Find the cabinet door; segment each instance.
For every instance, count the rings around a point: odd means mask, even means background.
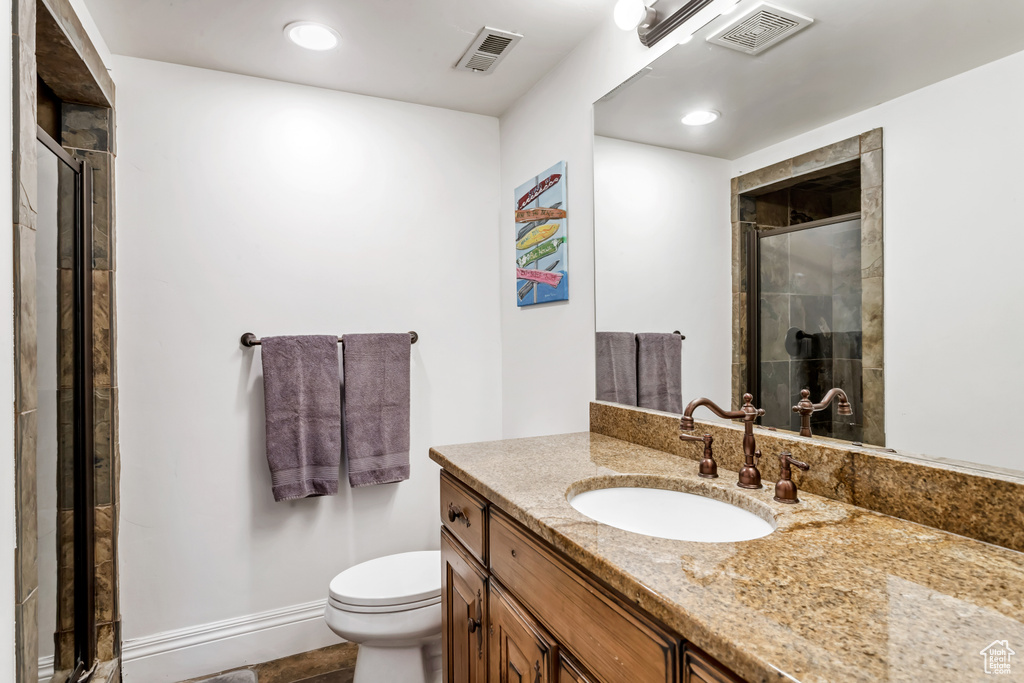
[[[446,529],[442,529],[441,540],[443,609],[442,614],[443,680],[447,683],[484,683],[487,679],[487,645],[485,617],[487,613],[486,575]]]
[[[554,680],[553,664],[555,655],[553,641],[523,608],[491,581],[489,599],[490,647],[490,683],[548,683]]]
[[[559,658],[559,670],[558,683],[593,683],[591,679],[582,672],[582,668],[566,656],[563,650]]]
[[[742,683],[741,680],[710,657],[687,645],[683,655],[683,683]]]

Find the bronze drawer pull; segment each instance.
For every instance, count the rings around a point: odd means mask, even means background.
[[[448,504],[448,520],[452,523],[461,518],[466,527],[470,527],[471,523],[467,516],[459,506],[451,502]]]
[[[511,549],[511,553],[512,557],[517,557],[517,554],[515,548]]]
[[[473,633],[477,631],[480,627],[481,623],[479,619],[473,619],[471,616],[468,620],[468,629],[469,633]]]

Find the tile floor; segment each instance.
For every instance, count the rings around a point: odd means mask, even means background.
[[[189,680],[181,683],[351,683],[353,679],[357,646],[351,643],[342,643],[337,645],[284,658]]]

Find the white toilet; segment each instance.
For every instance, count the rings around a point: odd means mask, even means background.
[[[341,638],[359,644],[354,683],[437,683],[441,675],[441,560],[439,551],[419,551],[381,557],[352,567],[339,574],[330,582],[328,603],[325,612],[326,623]]]

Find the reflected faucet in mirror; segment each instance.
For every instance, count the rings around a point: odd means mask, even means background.
[[[838,414],[842,416],[849,416],[853,415],[852,407],[845,392],[839,388],[832,388],[825,396],[820,403],[812,403],[809,398],[810,392],[806,389],[801,390],[801,400],[792,408],[793,412],[801,415],[801,425],[800,436],[812,437],[810,421],[811,415],[816,412],[826,409],[834,399],[838,399]]]
[[[682,432],[692,432],[695,427],[692,415],[696,408],[704,406],[723,419],[742,419],[744,423],[744,437],[743,441],[744,457],[744,464],[740,471],[737,486],[750,489],[757,489],[762,488],[761,475],[757,467],[757,462],[761,457],[761,453],[757,450],[753,430],[753,424],[756,419],[764,415],[765,411],[754,407],[752,403],[753,396],[747,392],[743,397],[744,404],[739,411],[725,411],[712,401],[704,397],[692,400],[687,406],[680,421],[680,428]],[[705,440],[706,446],[705,453],[707,457],[710,443]],[[695,436],[685,440],[697,440]]]

